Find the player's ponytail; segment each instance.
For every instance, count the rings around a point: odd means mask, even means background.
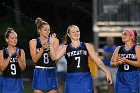
[[[137,32],[136,30],[133,30],[135,37],[135,44],[138,45],[139,44]]]
[[[9,27],[6,29],[5,35],[5,39],[8,38],[10,33],[16,33],[13,28]]]
[[[69,36],[68,35],[70,32],[70,28],[74,26],[75,25],[70,25],[67,29],[66,40],[68,45],[69,44],[71,43],[71,40]]]
[[[38,17],[35,21],[36,26],[37,24],[37,29],[41,29],[43,25],[49,25],[47,22],[42,19],[43,18]]]

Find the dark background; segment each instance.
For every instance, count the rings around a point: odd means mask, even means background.
[[[92,0],[1,0],[0,3],[0,48],[6,47],[6,44],[4,38],[4,34],[7,27],[11,27],[14,28],[18,35],[18,44],[17,46],[24,49],[26,53],[27,58],[30,58],[29,47],[29,45],[28,44],[30,39],[35,38],[39,35],[38,34],[36,30],[36,26],[34,23],[34,22],[37,17],[41,17],[42,18],[49,23],[50,27],[51,27],[51,31],[55,32],[58,36],[60,38],[64,35],[66,34],[66,30],[68,26],[73,24],[77,25],[80,29],[81,33],[81,41],[90,42],[94,41],[93,40],[92,23]],[[18,19],[17,17],[18,15]]]

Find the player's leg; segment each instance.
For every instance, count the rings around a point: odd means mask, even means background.
[[[48,91],[46,92],[48,93],[57,93],[57,90],[50,90]]]
[[[34,90],[34,93],[43,93],[43,91],[41,90]]]

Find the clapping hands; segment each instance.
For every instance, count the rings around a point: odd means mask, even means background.
[[[118,57],[118,64],[120,65],[126,62],[126,58],[122,56],[120,57]]]
[[[56,34],[54,32],[51,36],[50,34],[50,45],[54,45],[55,42],[59,40],[56,38]]]

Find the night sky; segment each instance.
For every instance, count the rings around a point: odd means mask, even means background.
[[[4,35],[6,28],[10,26],[10,27],[14,28],[17,33],[18,33],[18,37],[19,41],[18,42],[18,46],[24,49],[27,53],[27,59],[29,56],[29,49],[28,44],[30,39],[35,38],[38,36],[36,29],[36,24],[35,26],[34,22],[37,17],[41,17],[42,18],[50,24],[51,30],[52,31],[56,33],[59,37],[60,38],[64,35],[66,34],[66,30],[68,26],[73,24],[77,25],[80,29],[81,33],[81,41],[88,42],[92,42],[93,38],[92,27],[92,0],[1,0],[0,3],[0,39],[0,48],[6,47],[6,45],[4,41]],[[18,15],[20,20],[19,23],[16,20],[15,14],[16,15]],[[17,6],[14,5],[18,4],[17,5]]]

